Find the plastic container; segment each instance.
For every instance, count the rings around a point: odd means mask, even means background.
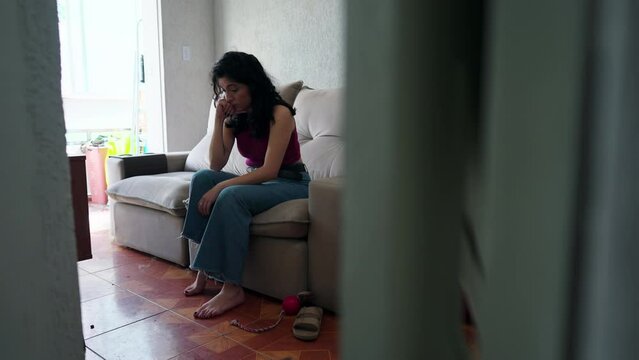
[[[102,204],[107,204],[108,198],[106,194],[106,179],[105,164],[109,148],[105,146],[103,147],[98,147],[88,146],[86,154],[87,177],[89,184],[89,189],[91,196],[91,202]]]

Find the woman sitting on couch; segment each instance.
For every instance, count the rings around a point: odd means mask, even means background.
[[[244,263],[249,244],[249,227],[253,216],[285,201],[308,197],[308,183],[310,179],[301,160],[300,150],[294,118],[295,110],[281,98],[259,61],[252,55],[240,52],[227,52],[213,67],[212,80],[216,104],[215,124],[210,149],[210,169],[199,170],[191,180],[189,199],[182,237],[201,243],[192,267],[199,271],[194,282],[183,291],[188,296],[200,294],[204,290],[208,277],[223,283],[220,293],[202,305],[193,315],[197,318],[209,318],[219,315],[244,302],[244,293],[241,284]],[[249,173],[239,176],[220,171],[227,163],[235,141],[249,168]]]

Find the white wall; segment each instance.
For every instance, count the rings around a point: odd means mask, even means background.
[[[344,36],[345,6],[343,0],[215,0],[215,52],[218,59],[225,51],[236,50],[254,54],[273,78],[281,84],[302,79],[309,86],[316,88],[325,88],[340,87],[344,85],[345,58],[344,52],[345,42]]]
[[[189,150],[200,140],[205,133],[212,92],[209,75],[214,60],[213,43],[214,24],[213,19],[213,2],[209,0],[161,0],[164,79],[165,95],[166,147],[168,151],[176,151]],[[184,60],[182,51],[185,46],[190,48],[190,60]]]
[[[201,138],[205,132],[212,91],[209,75],[213,64],[225,51],[236,50],[251,53],[258,57],[276,83],[285,83],[302,79],[309,86],[316,88],[340,87],[344,85],[344,17],[344,0],[271,0],[267,1],[257,0],[161,0],[162,29],[166,134],[166,151],[190,150]],[[183,60],[183,49],[187,45],[190,49],[191,60]]]
[[[26,1],[10,0],[0,2],[0,36],[3,52],[0,68],[0,107],[2,111],[2,130],[0,136],[3,169],[10,175],[2,177],[3,209],[0,219],[2,234],[0,245],[0,297],[1,318],[0,345],[3,359],[84,359],[74,233],[72,215],[68,161],[65,152],[65,132],[60,87],[60,65],[58,31],[55,1]]]

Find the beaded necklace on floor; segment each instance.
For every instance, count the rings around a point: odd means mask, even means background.
[[[245,331],[253,333],[259,333],[267,331],[272,329],[276,327],[281,322],[285,315],[296,315],[303,304],[309,303],[311,297],[311,293],[307,291],[298,293],[296,296],[291,295],[284,298],[282,304],[282,309],[276,322],[270,325],[260,328],[252,328],[244,325],[239,322],[239,320],[235,319],[230,322],[231,325],[239,328]]]

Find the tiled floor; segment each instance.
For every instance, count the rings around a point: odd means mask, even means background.
[[[189,270],[139,252],[111,244],[109,236],[109,215],[107,206],[90,204],[90,219],[93,259],[78,262],[83,328],[86,347],[86,359],[249,359],[260,360],[277,359],[304,360],[339,359],[339,319],[328,311],[324,314],[319,338],[313,342],[303,342],[293,337],[291,330],[294,317],[286,317],[275,329],[259,334],[249,333],[230,325],[230,320],[237,319],[243,323],[257,328],[267,326],[277,319],[280,311],[279,301],[248,291],[246,302],[223,316],[207,320],[194,319],[192,315],[196,308],[217,292],[211,285],[203,295],[186,298],[182,293],[184,288],[193,281],[195,274]],[[470,360],[479,360],[475,330],[466,325],[463,329],[471,352]]]
[[[109,238],[109,215],[107,206],[90,204],[90,219],[93,259],[78,262],[83,328],[86,347],[86,359],[260,359],[298,359],[303,360],[338,359],[339,321],[335,315],[327,312],[323,317],[320,335],[315,342],[305,342],[295,339],[290,331],[294,317],[288,316],[273,330],[258,334],[249,333],[230,325],[230,320],[237,319],[245,324],[256,327],[266,326],[278,318],[280,309],[279,301],[248,291],[246,302],[223,316],[208,320],[195,320],[192,314],[197,307],[215,294],[215,289],[211,286],[204,295],[186,298],[182,293],[184,287],[194,280],[194,272],[142,253],[112,244]]]

